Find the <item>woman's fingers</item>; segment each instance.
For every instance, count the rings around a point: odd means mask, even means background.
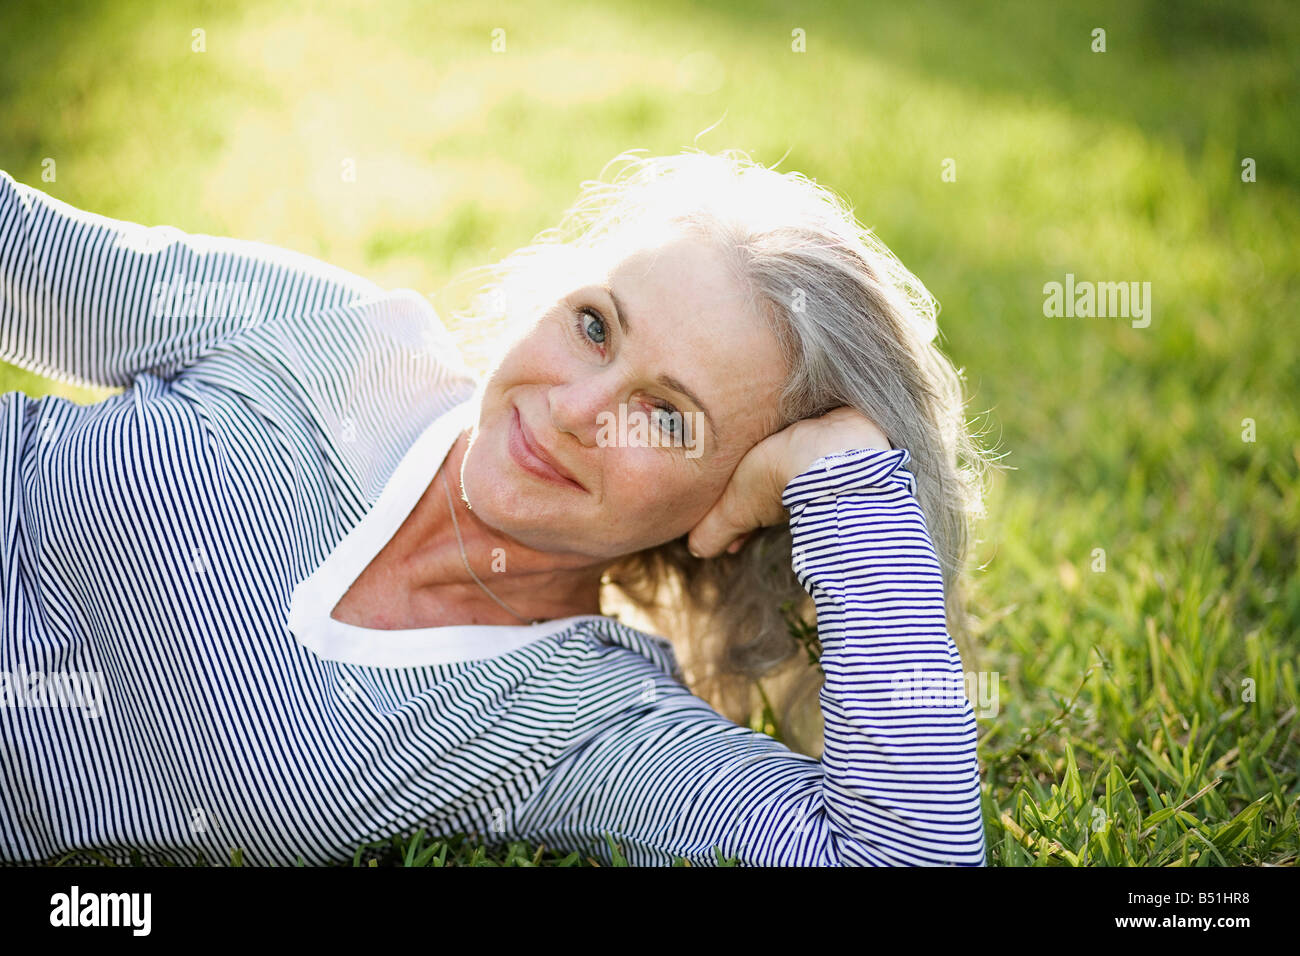
[[[759,527],[777,524],[786,519],[786,512],[781,502],[781,489],[774,490],[768,452],[760,451],[762,442],[746,455],[732,476],[721,497],[689,534],[688,546],[697,557],[710,558],[719,555],[744,535]]]
[[[753,531],[747,531],[734,541],[726,548],[726,552],[733,554],[738,552],[752,535]]]
[[[697,557],[710,558],[726,552],[736,553],[755,528],[779,524],[787,519],[781,496],[789,482],[825,455],[860,448],[888,450],[892,447],[886,435],[870,418],[853,408],[842,406],[816,418],[798,421],[760,441],[741,459],[720,498],[689,534],[688,546]]]
[[[716,557],[725,551],[746,532],[752,530],[753,525],[739,519],[732,513],[715,506],[688,535],[688,546],[695,557],[706,558]]]
[[[698,558],[711,558],[716,556],[745,529],[738,527],[731,513],[729,500],[730,484],[727,491],[691,531],[688,536],[688,547],[692,554]]]

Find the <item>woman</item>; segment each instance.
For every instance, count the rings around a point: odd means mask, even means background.
[[[93,406],[8,393],[0,406],[4,625],[0,669],[8,674],[0,819],[4,859],[36,862],[78,849],[221,860],[237,847],[252,864],[347,860],[357,845],[403,831],[474,832],[493,844],[522,839],[609,860],[613,842],[631,863],[871,865],[985,863],[974,718],[945,614],[960,622],[956,580],[977,487],[956,461],[971,456],[957,375],[933,345],[933,300],[824,188],[728,154],[629,160],[629,176],[590,185],[562,225],[503,263],[478,315],[519,318],[489,375],[477,381],[426,302],[279,248],[103,219],[0,176],[0,252],[5,296],[0,357],[44,374],[126,390]],[[681,608],[701,610],[720,677],[764,674],[800,652],[781,611],[795,585],[816,603],[825,747],[820,761],[730,721],[686,688],[671,644],[601,613],[601,582],[636,594],[676,585]]]

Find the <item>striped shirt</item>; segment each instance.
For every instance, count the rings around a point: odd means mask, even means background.
[[[402,832],[473,833],[494,846],[521,839],[611,862],[610,840],[632,865],[711,864],[734,856],[743,865],[984,865],[985,856],[973,706],[960,691],[963,664],[945,626],[941,572],[902,450],[855,449],[820,458],[783,489],[794,541],[793,568],[816,605],[823,672],[824,753],[819,761],[723,717],[685,687],[670,643],[604,615],[581,615],[531,627],[453,626],[391,631],[353,627],[328,616],[340,597],[406,518],[462,429],[474,424],[479,384],[426,300],[410,290],[386,291],[350,273],[275,246],[137,225],[85,213],[0,173],[0,358],[50,377],[125,389],[96,405],[5,393],[0,411],[0,859],[32,862],[92,847],[112,859],[225,862],[236,847],[250,864],[342,862],[360,845]]]

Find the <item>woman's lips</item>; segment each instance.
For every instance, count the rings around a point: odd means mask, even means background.
[[[543,457],[543,453],[531,439],[527,433],[517,408],[512,408],[512,418],[508,446],[511,456],[522,469],[537,477],[559,485],[585,491],[582,485],[559,471],[557,467]]]

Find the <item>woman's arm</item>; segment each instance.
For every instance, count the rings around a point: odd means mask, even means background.
[[[841,846],[854,862],[981,864],[985,862],[974,711],[964,691],[963,668],[957,648],[947,632],[941,568],[919,504],[905,449],[870,449],[827,455],[786,487],[782,501],[791,511],[795,571],[802,585],[815,599],[825,681],[821,697],[825,726],[822,764],[827,775],[826,810],[833,829],[850,836]]]
[[[0,173],[0,358],[49,377],[102,386],[126,386],[142,370],[169,378],[225,337],[271,318],[300,315],[382,293],[374,283],[299,253],[256,242],[187,234],[171,227],[148,227],[84,212]]]
[[[607,830],[630,863],[670,863],[675,855],[706,866],[718,863],[714,849],[747,865],[984,865],[985,853],[973,708],[961,690],[962,665],[946,629],[941,571],[907,468],[908,451],[870,448],[825,455],[787,484],[781,499],[790,512],[796,574],[816,603],[825,683],[821,693],[825,746],[820,763],[726,719],[644,660],[616,679],[604,668],[584,698],[609,711],[579,716],[579,734],[536,794],[513,815],[517,837],[587,852],[608,863]]]

